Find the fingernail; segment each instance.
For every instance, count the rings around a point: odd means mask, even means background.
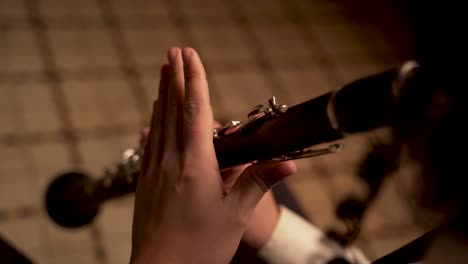
[[[184,48],[182,52],[182,56],[184,64],[187,65],[189,64],[191,57],[193,53],[192,49],[188,48]]]
[[[175,63],[175,62],[177,55],[177,50],[179,49],[175,48],[170,48],[168,52],[168,57],[170,64],[174,65]]]

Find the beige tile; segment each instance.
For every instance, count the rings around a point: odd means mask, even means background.
[[[212,29],[211,25],[215,24],[219,26],[225,26],[233,24],[234,20],[233,16],[228,13],[221,12],[219,13],[214,12],[212,13],[202,13],[204,12],[196,13],[192,12],[184,15],[183,21],[191,27],[204,27],[208,29]]]
[[[173,46],[184,46],[185,43],[179,33],[177,28],[169,26],[165,27],[160,27],[148,29],[137,29],[125,27],[123,30],[125,40],[131,51],[135,61],[140,68],[142,67],[155,66],[159,67],[169,62],[167,61],[167,49]]]
[[[38,2],[41,14],[47,17],[72,17],[76,16],[87,17],[98,17],[100,14],[100,10],[97,1],[93,0],[73,1],[47,0],[42,0]]]
[[[75,128],[84,129],[98,128],[100,127],[126,125],[134,125],[139,123],[141,119],[138,112],[133,96],[127,82],[121,78],[114,80],[100,80],[66,81],[63,86],[65,97],[65,101],[69,109],[72,123]]]
[[[0,121],[2,125],[0,128],[0,135],[4,136],[7,135],[11,135],[17,133],[18,128],[21,126],[21,115],[20,111],[19,100],[17,92],[14,88],[15,84],[11,82],[0,83]]]
[[[94,177],[102,177],[105,167],[110,166],[114,166],[119,160],[124,150],[138,146],[139,132],[136,128],[134,134],[130,135],[109,138],[93,139],[85,139],[80,142],[79,146],[79,150],[83,160],[82,169],[90,173]]]
[[[42,64],[33,33],[29,30],[21,29],[7,29],[5,30],[0,30],[0,52],[0,72],[5,73],[30,72],[34,73],[40,71],[42,68]]]
[[[121,238],[125,242],[130,243],[131,233],[131,228],[133,216],[134,197],[133,193],[128,195],[110,200],[103,205],[102,210],[96,220],[96,223],[102,231],[102,234],[105,241],[111,243],[115,237]]]
[[[147,29],[158,28],[173,27],[174,22],[172,18],[170,13],[169,13],[164,10],[159,13],[151,14],[151,9],[149,14],[128,13],[115,14],[115,17],[122,28],[132,29],[136,31]]]
[[[25,149],[16,147],[7,147],[3,146],[0,150],[0,161],[1,159],[0,174],[1,187],[0,196],[0,208],[7,209],[11,209],[19,207],[27,207],[39,205],[39,199],[40,195],[33,177],[31,175],[31,166],[27,151]]]
[[[267,103],[267,101],[273,94],[261,72],[255,71],[250,72],[245,72],[219,73],[211,75],[212,77],[211,81],[215,84],[216,90],[211,92],[217,94],[217,100],[212,100],[212,104],[215,115],[215,117],[218,116],[235,120],[243,120],[247,118],[247,115],[252,108],[259,104]]]
[[[296,68],[284,67],[279,66],[274,70],[280,80],[282,85],[289,95],[290,101],[286,103],[291,105],[295,105],[317,97],[330,91],[335,88],[328,80],[324,72],[317,66],[309,66]]]
[[[54,103],[52,100],[51,90],[46,83],[38,82],[18,81],[0,82],[0,117],[2,121],[2,126],[0,129],[0,135],[10,135],[20,133],[43,132],[50,132],[57,131],[60,127],[60,123],[57,117]]]
[[[328,192],[326,185],[322,184],[320,180],[312,177],[307,179],[296,179],[295,181],[294,176],[286,180],[286,182],[297,199],[301,206],[313,223],[315,225],[323,229],[329,228],[335,221],[334,210],[334,206],[332,202],[329,198]]]
[[[0,18],[6,18],[4,17],[11,18],[17,18],[19,17],[24,18],[26,13],[26,9],[23,3],[24,2],[13,0],[2,0],[4,1],[0,1]]]
[[[11,178],[13,179],[6,180],[2,179],[2,184],[0,194],[0,208],[4,209],[25,208],[36,207],[42,205],[42,200],[41,191],[37,187],[36,183],[32,180],[21,178]]]
[[[48,250],[51,255],[51,259],[50,263],[97,263],[95,253],[94,245],[90,227],[84,227],[76,229],[67,229],[60,227],[45,219],[43,226],[44,230],[43,231],[48,238]]]
[[[146,28],[151,28],[170,27],[173,23],[173,19],[164,1],[138,0],[140,1],[116,0],[111,1],[113,7],[112,14],[116,16],[121,26],[126,28],[130,28],[136,31]]]
[[[291,18],[284,12],[277,13],[275,12],[271,12],[265,11],[267,12],[258,13],[246,14],[245,20],[247,21],[249,26],[267,26],[274,27],[283,25],[291,23]]]
[[[291,24],[284,24],[282,25],[269,26],[267,25],[254,25],[253,28],[254,32],[259,43],[268,59],[273,63],[279,63],[283,60],[291,60],[295,58],[303,60],[314,60],[314,57],[311,53],[308,45],[297,29],[291,26]]]
[[[239,61],[245,63],[249,63],[253,62],[253,55],[248,43],[243,36],[240,28],[235,25],[223,25],[216,27],[211,27],[196,25],[192,25],[190,29],[201,57],[207,65],[219,65],[231,61]]]
[[[329,57],[338,60],[352,56],[355,58],[365,58],[371,56],[367,48],[364,44],[358,37],[354,31],[354,28],[347,24],[338,22],[334,23],[314,24],[310,26],[311,30],[324,53]]]
[[[308,41],[307,43],[310,54],[308,55],[300,56],[292,54],[289,56],[283,55],[279,55],[271,56],[262,49],[263,56],[265,57],[267,63],[269,63],[273,69],[284,69],[287,71],[310,69],[317,68],[322,70],[327,69],[322,66],[326,59],[323,53],[317,52],[317,49],[311,44]]]
[[[248,2],[244,1],[238,1],[239,3],[241,15],[245,16],[246,20],[253,25],[279,25],[288,23],[290,20],[287,11],[284,7],[285,5],[281,3],[281,0],[270,1],[263,0],[259,1]]]
[[[251,2],[243,1],[238,1],[242,11],[249,15],[256,15],[264,13],[275,13],[277,14],[284,13],[284,6],[282,6],[281,1],[282,0],[271,0],[273,1],[265,0],[258,0],[256,1],[249,1]]]
[[[354,27],[356,36],[362,41],[363,41],[367,48],[373,52],[380,53],[389,53],[387,54],[395,53],[395,48],[391,40],[386,37],[375,25],[362,23]]]
[[[129,241],[125,241],[125,243],[120,240],[116,241],[114,241],[110,244],[108,244],[106,249],[107,259],[107,263],[118,264],[125,264],[129,263],[131,250],[130,249],[130,243],[126,243]]]
[[[130,258],[131,248],[131,237],[133,213],[133,195],[129,195],[124,197],[110,201],[102,206],[102,210],[96,220],[98,225],[102,231],[102,237],[105,247],[106,253],[109,258],[109,263],[127,263]]]
[[[5,239],[9,244],[34,263],[48,263],[50,256],[47,245],[43,242],[48,240],[47,239],[41,229],[41,223],[35,218],[31,218],[27,219],[17,219],[10,221],[0,222],[0,232],[2,239]]]
[[[56,103],[53,99],[51,87],[45,83],[33,83],[30,82],[26,83],[21,83],[11,88],[17,92],[19,101],[19,106],[21,107],[22,121],[22,125],[16,129],[29,133],[40,132],[56,132],[62,128],[62,124],[59,119]]]
[[[319,23],[336,21],[343,20],[344,15],[341,9],[340,5],[333,1],[319,0],[310,1],[298,0],[291,0],[287,2],[301,15],[308,21],[314,23],[320,22]]]
[[[203,0],[201,1],[180,1],[179,5],[180,9],[178,10],[184,18],[189,24],[203,24],[211,28],[209,21],[220,23],[227,23],[232,21],[231,13],[228,7],[224,1],[218,0]]]
[[[12,136],[13,135],[17,132],[16,127],[17,127],[16,122],[16,118],[8,113],[4,113],[0,112],[0,122],[2,123],[2,127],[0,127],[0,136],[4,139],[5,139]],[[0,109],[2,108],[0,105]]]
[[[160,15],[168,12],[165,2],[161,0],[139,0],[135,1],[121,0],[111,0],[115,13],[121,15]]]
[[[108,32],[105,28],[99,25],[92,27],[88,27],[68,29],[64,29],[52,28],[48,30],[48,35],[50,39],[52,49],[56,59],[57,65],[60,70],[73,70],[103,68],[116,68],[119,66],[118,57],[115,51]]]
[[[185,13],[220,13],[224,14],[224,12],[228,12],[227,7],[228,9],[228,5],[222,0],[208,0],[190,1],[186,1],[181,0],[177,1],[178,2],[178,6],[180,6],[182,12]]]

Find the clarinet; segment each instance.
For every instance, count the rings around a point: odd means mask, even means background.
[[[344,145],[335,142],[350,134],[372,130],[381,126],[395,124],[401,99],[419,67],[415,61],[409,61],[398,66],[376,74],[356,80],[336,90],[291,107],[278,103],[276,97],[271,97],[266,103],[255,106],[248,114],[244,121],[232,121],[213,131],[213,141],[220,170],[243,164],[264,161],[284,161],[335,153],[341,150]],[[134,192],[136,188],[144,148],[125,149],[119,162],[104,171],[104,175],[97,179],[78,171],[72,171],[61,174],[52,181],[47,189],[45,197],[45,207],[50,218],[58,225],[69,228],[77,228],[91,223],[98,213],[100,207],[105,201]],[[322,143],[328,143],[326,147],[320,147]]]

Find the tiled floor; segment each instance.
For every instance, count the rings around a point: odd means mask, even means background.
[[[165,60],[166,48],[175,45],[191,45],[199,50],[207,66],[215,116],[220,120],[243,119],[250,108],[275,95],[283,102],[291,105],[312,98],[354,79],[392,66],[401,60],[383,33],[364,19],[350,18],[337,1],[305,0],[206,0],[200,1],[166,0],[90,0],[72,1],[50,0],[0,0],[0,235],[38,263],[128,263],[132,209],[132,196],[108,202],[95,222],[90,226],[75,230],[64,229],[52,223],[43,209],[43,196],[47,185],[59,172],[79,168],[99,176],[105,167],[116,162],[124,148],[136,146],[140,128],[147,122],[151,101],[155,98],[159,67]],[[346,195],[362,192],[362,187],[355,179],[358,164],[368,149],[367,135],[357,135],[343,141],[346,147],[342,153],[331,156],[298,161],[299,173],[286,181],[314,222],[324,228],[339,225],[334,215],[334,208]],[[399,198],[393,182],[384,189],[384,195],[371,208],[357,243],[373,260],[425,231],[412,223],[407,209]]]

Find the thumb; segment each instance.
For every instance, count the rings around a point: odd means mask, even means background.
[[[240,176],[229,193],[227,198],[236,210],[240,213],[246,213],[249,217],[265,193],[274,185],[284,179],[296,173],[296,166],[294,162],[290,161],[284,162],[273,162],[253,164],[246,168]]]

